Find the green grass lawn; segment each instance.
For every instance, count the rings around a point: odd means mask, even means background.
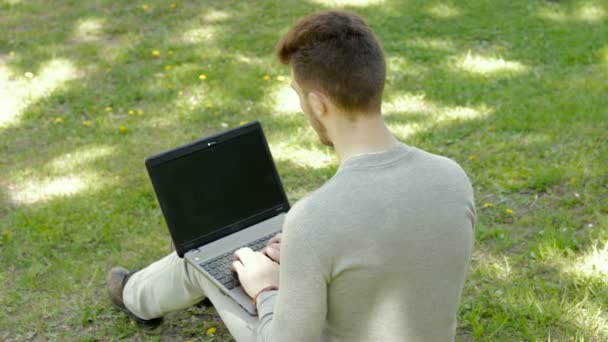
[[[465,168],[475,188],[478,213],[475,250],[459,316],[459,339],[466,341],[608,341],[608,3],[604,1],[479,0],[469,1],[320,1],[174,1],[76,1],[0,0],[0,341],[81,340],[85,341],[128,340],[231,341],[212,308],[197,307],[170,315],[159,330],[145,334],[109,305],[105,290],[105,274],[113,266],[142,267],[168,252],[168,233],[143,165],[144,157],[251,120],[261,120],[291,203],[318,187],[334,173],[338,163],[330,150],[320,145],[289,90],[289,70],[274,60],[273,44],[295,19],[315,10],[345,5],[366,17],[385,47],[389,68],[385,99],[385,117],[397,137],[408,144],[455,159]],[[208,327],[217,327],[216,336],[205,336]]]

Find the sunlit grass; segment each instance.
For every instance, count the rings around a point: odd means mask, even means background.
[[[583,276],[596,279],[608,284],[608,243],[604,243],[603,247],[600,243],[596,243],[591,250],[590,250],[585,254],[579,257],[577,261],[566,267],[567,271],[577,276]]]
[[[274,105],[273,109],[276,114],[286,114],[290,115],[294,113],[298,113],[301,112],[300,104],[298,96],[292,88],[287,84],[277,87],[276,93],[275,91],[271,96],[271,98],[274,98]]]
[[[186,43],[198,44],[203,43],[209,44],[214,42],[214,37],[216,33],[217,28],[213,26],[202,26],[204,27],[199,27],[188,30],[181,35],[180,41]]]
[[[72,80],[78,77],[77,70],[69,60],[63,59],[56,59],[43,63],[39,70],[35,70],[27,71],[21,75],[17,75],[7,66],[5,62],[0,61],[0,129],[5,126],[18,124],[21,116],[25,108],[29,105],[48,95],[67,81]]]
[[[87,146],[54,158],[48,163],[49,168],[56,173],[61,173],[74,171],[83,166],[86,166],[98,159],[105,157],[109,157],[116,151],[115,147],[107,145],[102,145],[98,146]]]
[[[517,61],[509,61],[502,58],[487,57],[471,54],[470,52],[465,55],[458,58],[455,63],[456,67],[468,72],[484,75],[516,74],[525,72],[529,68],[522,63]]]
[[[559,7],[549,8],[542,8],[538,10],[538,16],[541,18],[563,23],[571,21],[576,21],[592,23],[598,23],[607,18],[607,13],[605,8],[599,3],[582,1],[574,3],[576,7],[567,10]]]
[[[10,200],[15,204],[22,205],[28,205],[59,198],[63,198],[75,195],[85,190],[89,191],[101,188],[105,185],[101,176],[91,172],[78,172],[56,177],[47,177],[39,179],[29,179],[22,182],[15,182],[8,188]]]
[[[311,0],[317,4],[330,7],[350,6],[355,7],[363,7],[371,5],[376,5],[381,4],[386,0]]]
[[[74,32],[74,40],[80,42],[91,42],[98,41],[104,29],[104,20],[97,18],[88,18],[79,21],[76,26]]]
[[[443,3],[432,4],[428,9],[427,12],[434,17],[439,18],[448,18],[460,16],[462,12],[458,8],[453,5]]]

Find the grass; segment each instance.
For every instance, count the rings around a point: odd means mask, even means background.
[[[262,121],[290,200],[294,202],[330,178],[338,165],[330,150],[320,146],[287,90],[289,71],[275,61],[271,49],[278,38],[297,17],[331,6],[323,1],[228,1],[169,1],[152,0],[141,2],[0,0],[0,307],[0,340],[161,340],[230,341],[212,308],[198,307],[170,315],[160,330],[146,335],[108,305],[104,285],[106,272],[114,265],[141,267],[165,254],[169,246],[166,228],[143,166],[143,157],[253,119]],[[454,159],[465,168],[474,185],[479,214],[476,230],[477,242],[460,309],[458,339],[466,341],[608,341],[608,24],[608,3],[601,1],[387,1],[334,1],[365,15],[383,43],[390,66],[384,106],[387,121],[399,140]],[[216,336],[205,335],[207,327],[218,327]]]

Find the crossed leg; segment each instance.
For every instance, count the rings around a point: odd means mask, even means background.
[[[195,270],[184,260],[178,257],[176,253],[172,253],[132,275],[127,282],[123,291],[123,300],[126,307],[134,314],[143,319],[151,319],[161,317],[172,311],[188,308],[207,297],[212,303],[229,331],[236,341],[241,342],[256,341],[257,317],[251,316],[233,300],[225,295],[203,275]]]

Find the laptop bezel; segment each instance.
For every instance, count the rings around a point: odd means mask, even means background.
[[[261,125],[257,120],[230,130],[201,139],[160,153],[146,158],[145,165],[148,173],[159,204],[163,213],[164,219],[168,227],[174,243],[178,255],[181,258],[189,251],[237,232],[278,215],[289,211],[290,205],[286,195],[264,133]],[[186,156],[239,137],[239,136],[253,132],[257,132],[262,140],[267,157],[271,164],[271,170],[282,199],[281,203],[263,212],[239,221],[234,222],[211,233],[201,236],[189,241],[177,241],[176,236],[179,228],[167,219],[168,215],[168,207],[163,201],[163,194],[160,192],[156,176],[154,171],[154,167],[172,160]]]

